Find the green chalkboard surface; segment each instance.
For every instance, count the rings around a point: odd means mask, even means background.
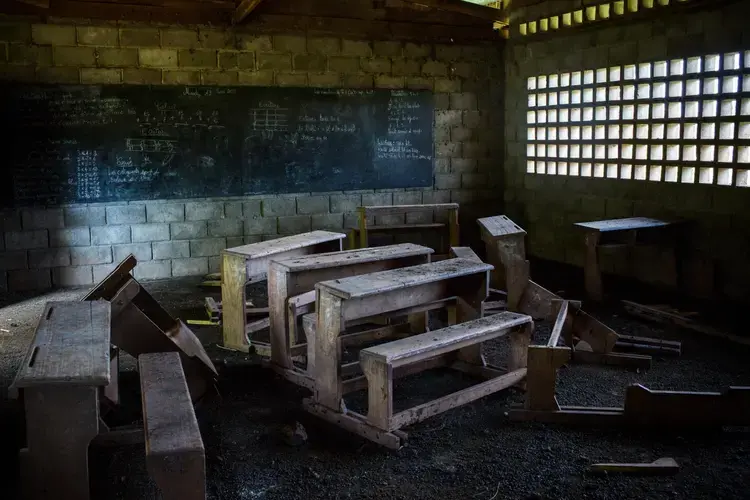
[[[1,112],[9,131],[3,136],[6,180],[0,187],[4,206],[18,206],[302,192],[420,187],[432,185],[433,123],[433,100],[430,92],[401,90],[364,90],[293,88],[90,85],[70,86],[2,85]]]

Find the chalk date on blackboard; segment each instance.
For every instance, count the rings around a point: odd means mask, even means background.
[[[51,205],[77,203],[367,189],[424,187],[432,184],[433,142],[433,100],[430,92],[399,90],[362,90],[295,88],[148,86],[44,86],[2,85],[4,123],[12,125],[3,137],[9,177],[2,187],[4,206]]]

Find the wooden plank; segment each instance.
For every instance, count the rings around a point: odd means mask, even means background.
[[[652,357],[647,355],[619,353],[599,353],[579,350],[575,349],[572,355],[573,359],[576,363],[605,365],[610,366],[617,366],[630,368],[647,370],[651,368],[652,362]]]
[[[538,422],[542,423],[565,424],[581,425],[589,427],[592,426],[608,426],[621,425],[625,424],[625,418],[621,408],[602,408],[568,409],[571,407],[562,407],[559,411],[536,410],[520,409],[513,409],[508,412],[509,418],[514,421]]]
[[[673,475],[679,472],[679,465],[673,458],[665,457],[656,460],[650,463],[597,463],[589,466],[588,471],[594,473],[605,474],[614,473],[634,475]]]
[[[456,247],[452,246],[450,249],[450,254],[451,258],[460,258],[470,260],[477,262],[483,262],[474,251],[469,247]]]
[[[562,301],[558,315],[554,325],[549,339],[547,345],[549,347],[556,347],[559,340],[568,317],[568,301]]]
[[[401,231],[415,231],[433,229],[441,229],[446,227],[446,224],[442,223],[426,223],[422,224],[400,224],[378,225],[371,225],[367,227],[367,232],[378,232]]]
[[[328,281],[317,284],[319,289],[326,289],[331,293],[344,299],[363,298],[387,292],[445,280],[489,271],[493,268],[490,264],[479,263],[464,259],[449,259],[439,262],[419,265],[407,268],[386,271],[360,276],[356,276],[333,281]]]
[[[235,10],[232,19],[232,24],[238,24],[248,16],[263,0],[242,0]]]
[[[34,338],[13,384],[14,389],[54,384],[104,386],[110,383],[110,344],[111,310],[110,303],[106,301],[88,301],[84,302],[47,302],[35,332]]]
[[[404,439],[396,433],[384,432],[369,424],[364,416],[351,411],[344,413],[337,410],[333,410],[315,402],[311,399],[307,398],[303,400],[303,406],[305,410],[335,425],[383,446],[387,448],[396,450],[402,447]]]
[[[673,222],[643,217],[626,218],[606,220],[574,223],[574,225],[583,229],[601,232],[623,231],[632,230],[664,227],[675,223]]]
[[[471,402],[493,393],[514,386],[526,377],[527,369],[520,369],[513,372],[502,375],[468,388],[393,415],[390,425],[390,429],[397,429],[423,420],[451,409]]]
[[[526,231],[519,226],[505,215],[496,216],[477,219],[479,225],[484,239],[493,239],[504,236],[513,235],[525,235]]]
[[[313,231],[306,233],[284,237],[227,249],[222,252],[225,253],[240,255],[248,259],[255,259],[279,254],[293,250],[306,247],[343,240],[347,236],[343,234],[326,231]]]
[[[557,374],[559,368],[569,361],[571,354],[571,348],[565,347],[530,346],[528,350],[528,374],[526,386],[527,391],[526,400],[526,408],[530,410],[554,411],[559,409],[555,394]]]
[[[371,347],[360,351],[360,359],[371,358],[394,366],[398,366],[459,349],[459,346],[468,345],[479,342],[481,338],[488,340],[509,333],[511,329],[530,323],[532,319],[528,316],[508,312],[504,312],[497,315],[478,319],[422,334]]]
[[[447,203],[443,204],[431,204],[409,205],[375,206],[367,206],[359,207],[360,211],[364,212],[366,216],[399,215],[409,213],[434,212],[438,211],[457,210],[460,206],[456,203]],[[369,231],[372,227],[367,227]]]
[[[103,298],[107,300],[111,300],[113,294],[119,290],[122,284],[138,263],[136,258],[131,254],[118,264],[118,266],[84,296],[81,300],[86,301]]]
[[[250,349],[245,336],[246,316],[245,312],[247,271],[246,261],[244,256],[231,253],[222,253],[222,270],[223,274],[222,285],[222,334],[224,347],[231,349],[246,351]]]
[[[279,266],[296,273],[305,271],[354,266],[365,263],[419,256],[433,255],[434,250],[428,247],[409,243],[372,248],[367,248],[336,252],[324,253],[284,260],[274,260]]]
[[[452,12],[481,19],[491,23],[498,21],[505,21],[508,13],[502,10],[476,4],[460,1],[462,0],[403,0],[409,3],[421,5],[426,5],[443,11]]]
[[[584,235],[584,246],[585,250],[584,265],[584,282],[586,293],[589,299],[599,302],[603,300],[603,295],[601,271],[599,263],[598,247],[601,233],[596,231],[587,231]]]
[[[750,338],[728,333],[709,326],[699,324],[693,320],[684,316],[652,307],[624,300],[622,302],[626,312],[637,317],[663,324],[673,324],[686,329],[714,337],[721,338],[737,343],[745,345],[750,345]]]

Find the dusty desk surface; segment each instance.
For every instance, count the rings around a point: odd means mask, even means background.
[[[110,348],[111,304],[106,301],[86,301],[84,302],[48,302],[43,312],[30,347],[13,384],[13,388],[24,388],[52,384],[77,384],[102,386],[110,383]]]
[[[505,215],[499,215],[501,216],[496,216],[478,219],[478,223],[485,233],[491,237],[498,237],[511,234],[526,234],[526,231],[519,226]]]
[[[338,252],[332,252],[276,261],[278,265],[295,272],[301,272],[307,270],[346,266],[391,259],[401,258],[420,255],[428,255],[434,253],[433,249],[424,246],[408,243],[380,247],[350,250]]]
[[[574,225],[587,230],[601,232],[622,231],[651,228],[664,227],[677,223],[673,221],[665,221],[651,218],[639,217],[627,218],[607,220],[575,223]]]
[[[345,299],[359,298],[418,285],[489,271],[493,269],[492,265],[465,259],[449,259],[441,261],[409,267],[357,276],[336,280],[331,280],[319,283],[317,287],[325,288],[333,294]]]
[[[270,256],[278,253],[292,250],[317,244],[346,239],[346,234],[324,231],[313,231],[311,232],[245,245],[224,250],[225,253],[240,255],[250,258],[256,258]]]

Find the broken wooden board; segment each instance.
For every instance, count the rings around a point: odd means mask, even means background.
[[[656,460],[650,463],[598,463],[590,465],[588,469],[589,472],[602,474],[613,473],[636,475],[673,475],[679,472],[679,465],[673,458],[665,457]]]

